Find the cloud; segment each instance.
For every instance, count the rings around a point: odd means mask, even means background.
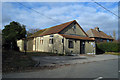
[[[15,21],[20,22],[22,24],[26,25],[28,29],[31,28],[39,28],[41,29],[46,28],[60,24],[66,22],[76,19],[81,26],[86,31],[97,26],[100,27],[101,30],[105,32],[110,33],[114,30],[118,31],[117,25],[118,27],[117,18],[117,17],[100,7],[94,3],[76,3],[78,2],[72,3],[57,3],[53,2],[47,3],[40,2],[42,3],[21,3],[23,4],[29,7],[29,8],[33,8],[35,11],[32,10],[30,10],[17,3],[13,2],[15,3],[3,3],[3,25],[9,24],[9,22],[14,20]],[[117,8],[116,3],[111,3],[107,2],[109,3],[101,3],[110,10],[117,14],[118,12]],[[34,12],[37,11],[38,13]]]

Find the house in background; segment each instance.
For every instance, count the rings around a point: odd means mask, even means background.
[[[67,22],[56,26],[44,29],[41,30],[35,33],[29,37],[27,39],[27,51],[34,52],[50,52],[60,54],[85,54],[90,53],[95,54],[96,52],[95,40],[93,38],[89,38],[87,34],[86,33],[76,21],[76,20],[68,22]],[[18,40],[17,42],[18,48],[19,46],[20,51],[24,51],[24,41],[25,43],[24,39],[20,39],[22,40]]]
[[[112,42],[114,39],[110,36],[104,33],[103,31],[99,30],[99,28],[97,27],[93,28],[95,29],[91,29],[86,32],[90,38],[94,38],[97,43],[100,42]]]

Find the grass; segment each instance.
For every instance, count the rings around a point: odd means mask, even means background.
[[[34,66],[36,63],[36,62],[32,60],[30,56],[26,55],[23,55],[25,54],[20,52],[8,50],[7,51],[3,50],[2,53],[2,72],[4,73],[8,72],[12,72],[23,71],[28,69],[34,67]]]
[[[7,50],[6,52],[6,50],[2,50],[2,71],[3,73],[14,72],[28,71],[36,69],[37,68],[33,66],[38,62],[33,61],[31,57],[34,56],[64,56],[60,54],[59,54],[44,52],[29,52],[25,53],[27,54],[26,56],[24,52],[20,52],[11,50]],[[40,67],[38,67],[41,69],[44,69]]]
[[[120,52],[105,52],[105,54],[117,55],[120,55]]]

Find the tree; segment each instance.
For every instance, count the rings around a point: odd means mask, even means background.
[[[35,28],[37,29],[29,29],[27,32],[27,36],[30,36],[36,32],[40,30],[41,29]]]
[[[116,41],[116,33],[114,29],[113,32],[113,37]]]
[[[26,32],[26,27],[25,29],[26,26],[25,25],[21,25],[20,23],[14,21],[10,22],[10,24],[3,27],[5,28],[2,30],[2,34],[3,44],[2,42],[3,48],[8,49],[14,49],[14,50],[18,49],[17,46],[17,40],[24,38],[25,38]]]
[[[0,34],[2,34],[2,30],[0,28]]]

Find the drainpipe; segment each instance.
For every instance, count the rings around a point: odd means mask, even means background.
[[[64,36],[63,38],[63,55],[64,53]]]
[[[27,53],[27,33],[25,36],[24,44],[25,56]]]

